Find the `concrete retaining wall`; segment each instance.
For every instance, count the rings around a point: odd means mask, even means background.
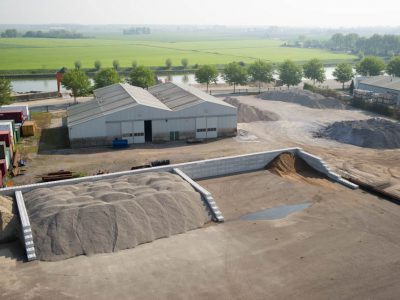
[[[16,191],[15,193],[15,197],[17,204],[22,230],[27,257],[28,261],[31,261],[36,259],[36,255],[35,251],[34,244],[31,227],[28,214],[27,213],[22,193],[20,191]]]
[[[214,221],[217,222],[224,222],[224,218],[211,193],[205,189],[200,185],[194,181],[187,175],[179,169],[174,167],[173,172],[178,175],[190,184],[196,191],[200,193],[211,214]]]
[[[300,148],[286,148],[273,151],[269,151],[233,156],[184,163],[157,167],[119,172],[107,174],[71,179],[60,181],[34,184],[0,189],[0,194],[5,195],[13,195],[18,190],[25,192],[38,188],[43,188],[61,185],[65,185],[88,181],[94,181],[115,178],[124,175],[136,174],[148,172],[171,172],[174,168],[178,168],[194,180],[203,178],[227,175],[237,173],[255,171],[263,168],[271,161],[280,154],[284,152],[289,152],[297,154],[305,160],[309,165],[333,180],[352,188],[359,187],[347,181],[346,181],[326,167],[325,163],[319,158],[301,150]]]

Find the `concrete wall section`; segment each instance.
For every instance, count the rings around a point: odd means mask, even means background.
[[[359,185],[356,185],[342,178],[339,174],[332,172],[330,168],[326,165],[324,161],[318,157],[299,149],[296,154],[303,159],[305,161],[313,168],[321,173],[326,175],[329,178],[345,186],[353,189],[357,189]]]
[[[321,159],[308,153],[303,151],[299,148],[286,148],[273,151],[268,151],[249,154],[211,159],[191,162],[164,166],[135,170],[126,171],[100,175],[77,178],[60,181],[34,184],[16,187],[11,187],[0,189],[0,194],[7,195],[13,195],[17,189],[26,192],[38,188],[44,188],[54,186],[72,184],[87,181],[94,181],[119,177],[123,175],[136,174],[148,172],[171,172],[173,168],[178,168],[194,180],[203,178],[228,175],[231,174],[259,170],[263,168],[276,157],[283,152],[290,152],[300,155],[309,165],[330,178],[347,186],[353,188],[357,188],[357,186],[342,179],[339,175],[332,172]]]
[[[17,191],[16,190],[15,195],[22,228],[25,247],[28,261],[31,261],[36,259],[36,255],[34,245],[31,227],[30,224],[29,217],[27,213],[24,200],[21,191]]]

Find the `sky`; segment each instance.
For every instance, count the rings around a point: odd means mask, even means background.
[[[272,25],[281,26],[308,27],[361,27],[384,26],[400,26],[399,14],[400,0],[382,0],[369,5],[369,1],[351,0],[304,0],[300,1],[292,0],[247,0],[243,1],[231,0],[203,0],[197,1],[189,0],[51,0],[0,0],[0,24],[172,24],[258,26],[268,26]]]

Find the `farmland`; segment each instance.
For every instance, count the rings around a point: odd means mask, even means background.
[[[68,39],[5,38],[0,39],[0,70],[23,70],[46,69],[56,69],[63,66],[73,67],[74,61],[80,60],[84,69],[93,68],[94,60],[100,60],[103,67],[111,67],[113,60],[118,60],[121,67],[130,67],[132,61],[148,66],[163,66],[166,59],[170,58],[175,66],[179,66],[182,58],[187,58],[190,64],[223,64],[233,61],[251,62],[256,59],[268,60],[274,63],[278,63],[286,59],[291,59],[297,62],[301,62],[313,58],[318,58],[327,63],[334,63],[345,60],[353,60],[355,56],[316,49],[302,49],[281,47],[284,41],[271,39],[234,37],[228,38],[203,37],[198,39],[169,37],[159,35],[151,38],[141,37],[124,37],[112,36],[99,38],[67,40]]]

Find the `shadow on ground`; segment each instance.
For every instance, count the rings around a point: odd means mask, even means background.
[[[42,129],[38,147],[38,154],[42,154],[48,151],[70,148],[70,145],[68,135],[68,127],[56,127],[54,128],[50,128]]]

